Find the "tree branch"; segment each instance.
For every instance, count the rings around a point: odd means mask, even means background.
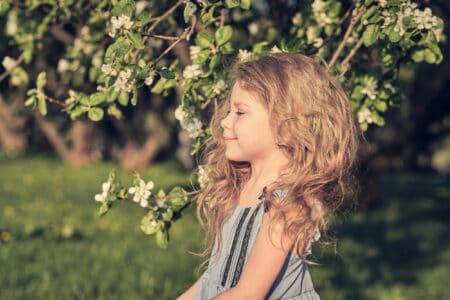
[[[16,63],[12,69],[11,67],[11,70],[7,70],[3,73],[0,76],[0,83],[10,74],[13,69],[19,65],[24,59],[24,57],[23,52],[16,61]]]
[[[339,45],[337,49],[334,53],[328,65],[330,69],[335,63],[346,45],[347,42],[350,36],[355,25],[360,19],[365,10],[363,6],[359,12],[358,12],[356,16],[352,17],[349,25],[344,35],[344,37]]]

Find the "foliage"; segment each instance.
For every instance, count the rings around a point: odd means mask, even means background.
[[[58,36],[64,40],[63,28],[70,27],[75,34],[66,45],[64,55],[58,59],[57,66],[49,65],[37,76],[36,87],[28,90],[25,105],[38,108],[42,115],[47,115],[47,101],[61,106],[63,112],[73,120],[87,116],[92,121],[99,122],[107,115],[122,119],[122,107],[136,106],[139,94],[144,88],[167,97],[173,89],[180,89],[182,93],[175,115],[192,140],[191,156],[199,153],[210,134],[207,124],[209,104],[223,100],[225,90],[229,88],[225,62],[237,55],[241,60],[250,59],[261,51],[306,53],[324,64],[330,73],[339,78],[351,99],[353,108],[362,129],[366,131],[370,124],[384,125],[383,113],[391,107],[400,105],[402,90],[397,81],[399,68],[402,63],[440,63],[443,59],[440,46],[444,40],[442,19],[433,15],[429,7],[419,8],[417,4],[408,0],[358,0],[353,2],[316,0],[291,14],[290,23],[284,26],[282,21],[262,17],[249,0],[201,1],[177,1],[170,4],[160,1],[108,0],[80,2],[72,0],[27,0],[23,4],[2,0],[0,6],[0,14],[7,19],[5,28],[9,41],[21,54],[16,58],[7,55],[3,60],[5,75],[9,75],[11,86],[27,84],[29,76],[21,64],[31,64],[49,40]],[[188,193],[178,186],[167,194],[161,189],[156,195],[143,191],[151,200],[144,208],[148,211],[140,224],[146,234],[155,234],[160,247],[166,247],[170,225],[190,202],[187,196],[197,192]],[[104,215],[116,200],[128,199],[129,190],[120,184],[112,171],[102,192],[100,214]],[[70,86],[65,101],[54,99],[45,92],[46,74],[56,69],[62,81]],[[171,50],[184,40],[189,43],[190,65],[180,65],[179,58],[171,55]],[[167,6],[166,11],[159,11],[162,4]],[[142,180],[136,175],[136,187]],[[248,30],[243,29],[243,24],[248,24]]]

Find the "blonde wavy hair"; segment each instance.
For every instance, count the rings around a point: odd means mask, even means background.
[[[280,188],[288,188],[287,197],[282,201],[271,201],[271,209],[275,210],[271,222],[285,221],[284,234],[294,238],[293,251],[302,257],[318,225],[324,234],[327,227],[327,216],[337,208],[357,190],[351,187],[355,181],[352,173],[358,147],[359,127],[355,122],[350,102],[339,81],[331,75],[314,59],[298,53],[269,53],[263,52],[255,58],[245,61],[234,60],[230,68],[230,86],[238,82],[242,88],[255,93],[268,111],[271,124],[276,130],[277,145],[292,162],[283,170],[278,180],[267,186],[267,195],[271,195],[274,190]],[[230,105],[228,100],[216,104],[210,123],[211,136],[207,141],[201,156],[201,167],[207,170],[207,181],[198,193],[196,214],[200,224],[206,232],[203,252],[194,254],[206,258],[199,268],[207,264],[216,241],[220,252],[222,247],[221,227],[235,209],[240,189],[251,177],[251,166],[249,162],[240,162],[228,160],[224,155],[226,147],[222,139],[222,128],[219,122],[226,117]]]

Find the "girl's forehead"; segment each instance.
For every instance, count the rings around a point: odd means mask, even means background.
[[[256,105],[260,102],[258,98],[258,95],[254,92],[241,87],[239,84],[235,83],[231,94],[229,98],[229,101],[230,105],[234,106],[249,107],[249,108]]]

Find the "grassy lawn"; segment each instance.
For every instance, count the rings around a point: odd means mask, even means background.
[[[97,217],[98,204],[92,198],[98,193],[109,172],[115,165],[107,163],[80,169],[71,169],[58,161],[43,157],[12,159],[0,158],[0,241],[0,299],[174,299],[196,280],[195,270],[201,260],[187,251],[199,251],[203,235],[194,215],[194,206],[189,207],[184,217],[171,227],[171,240],[167,251],[157,248],[153,236],[146,236],[138,227],[144,211],[131,202],[119,203],[104,217]],[[316,287],[323,299],[450,299],[450,288],[448,281],[450,274],[450,179],[434,175],[392,174],[384,178],[382,186],[384,209],[369,214],[361,213],[336,219],[333,229],[339,239],[336,250],[313,247],[313,259],[322,265],[309,267]],[[153,166],[141,174],[145,180],[154,180],[158,187],[167,189],[175,185],[183,185],[189,190],[189,178],[175,162],[168,162]],[[118,170],[118,177],[125,183],[131,182],[132,174]]]

